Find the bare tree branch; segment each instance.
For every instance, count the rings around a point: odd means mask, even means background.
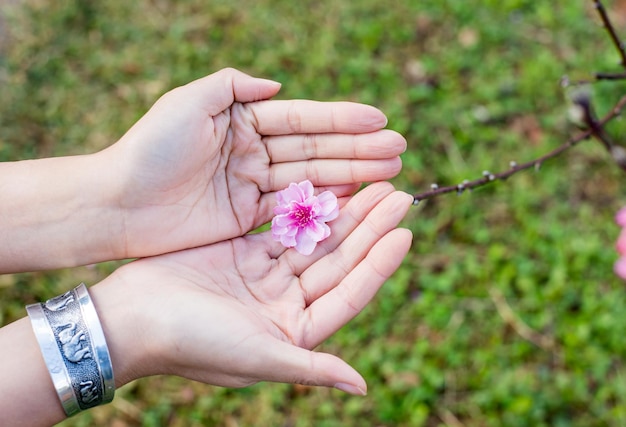
[[[612,23],[604,6],[600,0],[592,0],[605,28],[607,31],[613,43],[618,51],[621,58],[621,65],[626,69],[626,52],[623,44],[618,36]]]
[[[470,180],[466,180],[459,184],[440,187],[436,184],[432,184],[430,191],[414,194],[414,206],[421,201],[444,194],[455,192],[461,194],[467,190],[471,190],[498,180],[503,180],[523,170],[533,168],[538,169],[546,161],[558,156],[581,141],[593,137],[603,144],[614,160],[626,172],[626,148],[616,144],[612,141],[605,129],[605,125],[619,115],[626,106],[626,95],[621,98],[608,113],[601,120],[597,119],[589,96],[582,91],[571,100],[581,111],[585,130],[550,152],[534,160],[519,164],[512,161],[509,169],[498,173],[492,173],[488,171],[484,171],[481,178]],[[608,34],[619,53],[622,67],[626,68],[626,51],[624,45],[619,38],[604,6],[600,0],[593,0],[596,9]],[[626,71],[618,73],[595,73],[596,80],[615,80],[626,79]],[[566,78],[563,85],[569,85]],[[589,82],[578,82],[577,84],[585,84]]]
[[[578,143],[595,135],[594,129],[590,127],[589,129],[580,133],[552,151],[534,160],[519,164],[512,161],[508,170],[497,173],[491,173],[484,170],[482,178],[469,181],[465,181],[460,184],[442,187],[439,187],[433,184],[430,191],[419,193],[414,195],[414,205],[417,205],[420,201],[438,196],[443,194],[456,192],[457,194],[461,194],[466,190],[470,190],[488,184],[497,180],[504,180],[521,171],[533,168],[538,169],[546,161],[558,156]],[[618,101],[608,114],[598,121],[594,121],[594,127],[602,128],[605,124],[619,115],[626,106],[626,94]]]
[[[626,79],[626,72],[616,73],[599,72],[594,74],[595,78],[598,80],[621,80]]]

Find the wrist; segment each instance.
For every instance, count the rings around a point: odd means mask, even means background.
[[[0,367],[0,394],[8,398],[0,399],[1,424],[15,426],[43,426],[58,423],[66,417],[59,395],[51,378],[50,367],[42,351],[39,339],[33,328],[32,320],[26,317],[0,328],[0,346],[3,350],[3,358]],[[109,352],[114,374],[116,387],[120,387],[128,382],[145,375],[143,367],[148,365],[146,359],[150,360],[140,345],[142,340],[135,327],[137,323],[132,315],[132,307],[137,303],[121,294],[114,277],[90,288],[89,292],[100,321]]]
[[[84,183],[84,191],[88,192],[93,191],[92,203],[101,216],[103,234],[99,236],[98,244],[105,255],[96,261],[122,260],[133,257],[127,250],[126,210],[121,203],[124,191],[121,180],[120,161],[119,156],[124,153],[117,153],[112,149],[116,146],[111,146],[105,150],[85,156],[87,164],[91,165],[89,180]]]
[[[120,275],[116,272],[88,290],[94,303],[106,339],[113,368],[116,387],[120,387],[139,378],[154,375],[153,362],[154,358],[151,349],[152,343],[147,339],[146,332],[149,321],[143,317],[141,296],[133,292],[135,287],[130,284],[124,282]]]
[[[115,390],[113,371],[106,342],[97,313],[85,285],[81,284],[75,288],[42,303],[31,304],[26,307],[32,326],[57,394],[66,414],[71,416],[81,411],[110,402],[113,398]]]
[[[116,160],[106,151],[98,153],[67,158],[74,168],[73,178],[76,182],[67,197],[61,200],[59,204],[65,201],[70,235],[72,239],[67,245],[71,251],[71,257],[66,266],[75,266],[126,258],[126,246],[123,213],[118,204],[120,190],[116,178]]]

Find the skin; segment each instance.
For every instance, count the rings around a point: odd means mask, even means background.
[[[137,378],[158,374],[171,374],[219,386],[242,387],[261,381],[273,381],[334,387],[349,393],[363,395],[367,389],[364,379],[344,361],[332,355],[311,350],[343,326],[363,309],[387,278],[396,270],[409,249],[412,237],[410,231],[396,227],[411,205],[412,196],[394,190],[389,183],[378,183],[367,187],[348,202],[336,220],[331,222],[332,234],[309,256],[304,256],[273,241],[270,232],[248,235],[202,247],[139,260],[126,265],[89,290],[106,336],[118,387]],[[28,320],[22,319],[0,329],[0,345],[3,349],[3,362],[0,366],[0,393],[12,399],[0,399],[0,410],[7,425],[45,426],[61,421],[65,417],[48,375]]]
[[[362,182],[384,181],[398,174],[406,141],[397,133],[383,129],[387,119],[378,109],[357,103],[270,100],[281,89],[277,82],[254,78],[232,69],[226,69],[166,93],[118,142],[99,152],[89,155],[1,163],[0,173],[0,273],[72,267],[106,260],[137,258],[89,289],[106,336],[118,388],[134,379],[157,374],[171,374],[220,386],[241,387],[265,380],[333,387],[355,395],[367,392],[364,379],[340,358],[312,350],[360,312],[409,251],[411,233],[397,226],[414,200],[410,195],[395,191],[389,183],[377,182],[356,193]],[[27,317],[0,328],[0,346],[3,356],[0,366],[0,396],[0,422],[13,426],[48,426],[65,418]],[[277,191],[306,178],[314,184],[316,193],[330,189],[339,197],[340,216],[329,224],[333,233],[307,257],[272,240],[271,233],[247,234],[271,219]]]
[[[319,191],[330,189],[340,198],[348,197],[358,189],[361,182],[386,180],[398,174],[401,168],[400,154],[406,149],[406,141],[398,133],[383,129],[387,119],[379,110],[366,105],[341,102],[327,103],[302,100],[270,100],[280,89],[279,83],[253,78],[233,69],[226,69],[166,93],[117,143],[100,152],[90,155],[1,163],[0,168],[0,194],[12,203],[0,203],[0,272],[28,271],[76,266],[108,260],[150,256],[208,244],[241,236],[271,219],[276,192],[293,182],[309,179]]]

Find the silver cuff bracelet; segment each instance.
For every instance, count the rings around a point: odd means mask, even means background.
[[[34,332],[53,383],[66,415],[71,416],[83,410],[110,402],[113,398],[115,389],[112,364],[100,322],[85,285],[81,283],[78,287],[43,303],[31,304],[26,307]]]

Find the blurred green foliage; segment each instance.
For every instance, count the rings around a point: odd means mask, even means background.
[[[566,73],[574,80],[588,78],[594,71],[617,71],[618,58],[589,1],[556,2],[523,0],[338,1],[236,0],[45,1],[28,0],[5,3],[0,55],[0,157],[2,161],[90,152],[111,144],[129,128],[164,91],[229,65],[283,83],[280,97],[359,101],[376,105],[387,113],[390,127],[404,134],[408,141],[403,173],[393,183],[407,192],[426,191],[432,182],[448,185],[479,177],[482,170],[500,171],[512,160],[527,161],[561,144],[576,131],[566,118],[567,104],[558,80]],[[63,426],[458,426],[626,426],[626,298],[623,284],[612,273],[617,230],[612,216],[625,200],[621,173],[597,143],[590,141],[545,164],[540,172],[526,172],[458,197],[452,194],[413,207],[404,224],[414,232],[414,245],[402,267],[361,315],[319,348],[339,355],[359,369],[369,383],[368,397],[351,397],[332,390],[277,384],[261,384],[241,390],[223,389],[166,377],[143,379],[120,389],[113,404],[74,417]],[[115,262],[71,270],[0,276],[0,325],[25,315],[22,305],[53,296],[83,280],[93,284],[116,267]],[[594,100],[601,115],[626,91],[624,82],[594,84]],[[620,28],[624,28],[622,3],[606,1]],[[608,128],[617,137],[626,130],[618,120]]]

